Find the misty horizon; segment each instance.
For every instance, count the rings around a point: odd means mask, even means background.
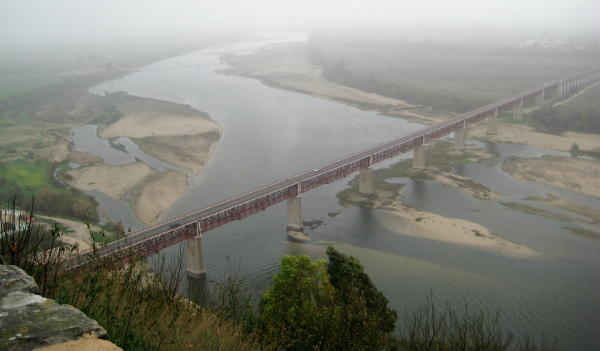
[[[562,35],[586,35],[600,32],[600,25],[595,17],[600,11],[600,3],[592,0],[566,1],[530,1],[525,5],[520,1],[486,2],[466,0],[450,2],[434,0],[417,2],[378,1],[374,3],[356,0],[352,1],[244,1],[196,2],[180,0],[167,2],[153,1],[113,1],[105,2],[60,0],[49,2],[23,1],[11,1],[0,3],[0,16],[2,23],[0,42],[5,48],[28,48],[34,46],[70,45],[109,41],[171,40],[178,37],[187,38],[210,33],[264,31],[360,30],[365,29],[372,32],[397,31],[397,35],[410,37],[410,32],[433,32],[432,37],[454,31],[465,36],[500,35],[555,33]]]

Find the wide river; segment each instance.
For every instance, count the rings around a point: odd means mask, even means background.
[[[303,195],[303,214],[306,221],[321,220],[323,224],[313,229],[305,228],[311,239],[309,243],[294,243],[287,240],[285,202],[262,213],[209,232],[204,237],[204,256],[208,280],[220,280],[228,270],[239,271],[254,292],[259,293],[268,286],[283,254],[304,254],[323,258],[326,246],[332,244],[343,252],[357,257],[400,315],[423,303],[431,292],[439,305],[448,302],[460,310],[466,302],[472,308],[485,308],[501,312],[503,325],[520,334],[546,335],[557,339],[566,350],[597,350],[600,343],[600,241],[579,236],[564,228],[568,224],[549,218],[527,214],[504,207],[499,201],[522,201],[529,195],[554,194],[600,208],[600,200],[548,186],[515,180],[498,169],[504,158],[512,155],[532,157],[554,152],[521,145],[505,144],[489,144],[500,156],[483,162],[464,165],[454,171],[475,179],[503,195],[501,200],[477,200],[457,190],[429,181],[419,182],[408,180],[402,192],[405,202],[444,216],[460,218],[476,222],[507,239],[526,246],[540,253],[539,257],[522,259],[482,250],[402,235],[398,220],[381,211],[358,208],[341,209],[334,194],[347,187],[347,180],[342,180]],[[106,82],[91,89],[96,93],[123,91],[133,95],[187,104],[206,112],[224,127],[224,133],[213,157],[200,174],[192,178],[190,190],[172,207],[166,218],[196,209],[307,169],[417,129],[420,125],[358,109],[343,104],[265,86],[257,80],[215,73],[228,67],[220,62],[218,54],[244,52],[264,46],[264,41],[211,48],[154,63],[120,79]],[[176,245],[163,251],[168,260],[180,256],[183,245]],[[116,213],[129,213],[122,205],[103,202]]]

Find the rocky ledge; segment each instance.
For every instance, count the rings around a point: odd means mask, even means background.
[[[67,344],[84,339],[93,339],[102,344],[110,344],[111,348],[105,350],[121,350],[113,344],[96,339],[106,335],[106,331],[96,321],[89,318],[81,311],[69,305],[63,305],[36,294],[38,291],[38,287],[34,280],[21,269],[16,266],[8,265],[0,265],[0,350],[9,350],[13,351],[30,350],[55,344],[54,350],[62,349],[59,344]]]

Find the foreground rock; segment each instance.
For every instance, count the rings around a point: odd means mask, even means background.
[[[106,336],[106,331],[95,321],[87,317],[84,313],[69,305],[62,305],[36,294],[38,287],[34,280],[18,267],[10,265],[0,265],[0,349],[17,351],[22,350],[30,350],[44,346],[60,344],[85,338],[96,338]],[[95,351],[112,349],[93,346]],[[108,343],[114,351],[120,349],[112,344]],[[65,348],[55,348],[52,350],[68,350]],[[85,342],[90,345],[95,341],[91,340]],[[100,341],[100,345],[107,342]]]

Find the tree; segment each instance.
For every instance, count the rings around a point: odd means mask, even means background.
[[[360,263],[356,258],[344,255],[329,245],[327,253],[329,261],[328,268],[329,279],[336,291],[336,301],[339,310],[337,316],[337,347],[334,349],[357,350],[380,350],[388,341],[395,328],[397,317],[396,311],[388,307],[388,300],[373,284]],[[348,344],[349,339],[352,343]]]
[[[575,144],[572,144],[570,151],[573,156],[577,155],[579,152],[579,148],[577,143],[573,143]]]
[[[292,256],[284,255],[281,262],[281,271],[273,277],[273,286],[265,292],[262,298],[262,311],[261,315],[264,331],[267,337],[284,345],[287,350],[324,350],[327,342],[330,326],[332,307],[334,303],[334,290],[328,279],[326,262],[322,260],[312,262],[308,256]]]
[[[274,278],[272,287],[265,292],[262,301],[262,311],[261,315],[264,332],[269,339],[281,342],[287,350],[382,350],[389,343],[396,321],[396,312],[388,307],[388,301],[373,284],[360,263],[356,258],[343,255],[330,246],[327,251],[329,262],[321,261],[312,261],[306,256],[283,256],[281,270]]]

